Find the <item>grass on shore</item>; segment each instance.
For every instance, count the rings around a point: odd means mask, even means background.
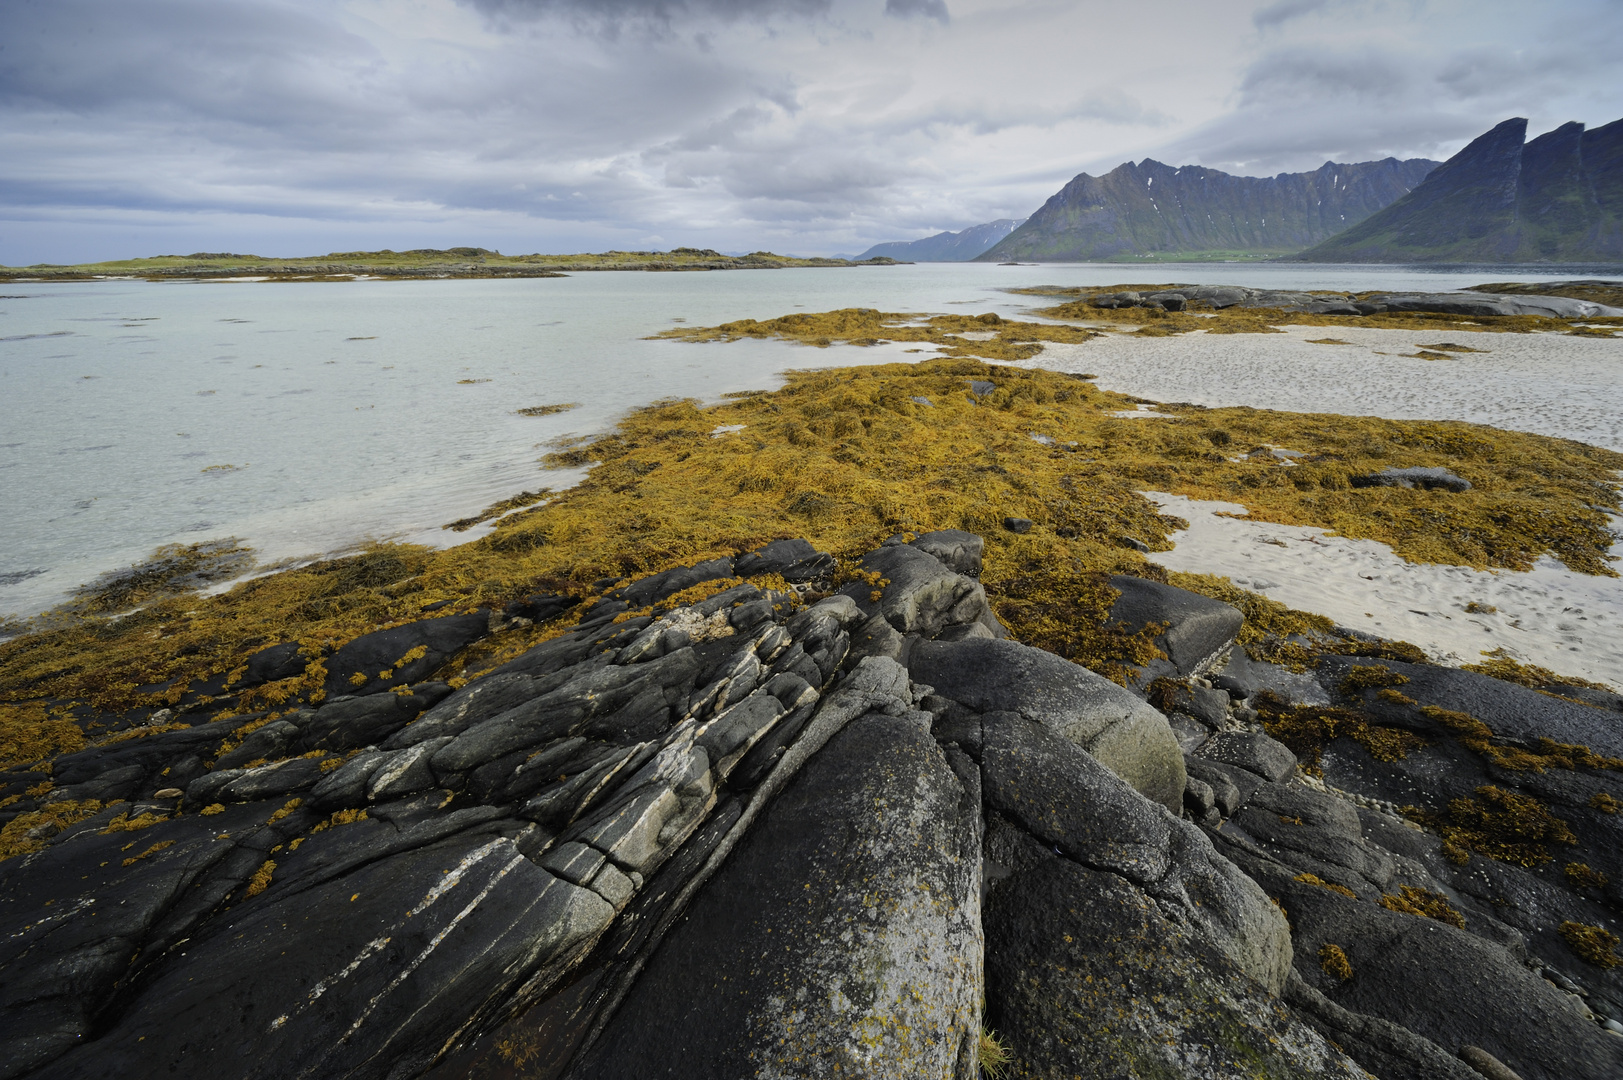
[[[985,586],[1015,636],[1107,672],[1134,643],[1101,634],[1113,571],[1165,577],[1131,545],[1166,551],[1170,532],[1181,526],[1136,492],[1146,489],[1242,502],[1258,520],[1317,526],[1384,542],[1412,561],[1523,569],[1546,553],[1585,573],[1610,574],[1606,509],[1619,506],[1613,482],[1623,456],[1578,443],[1463,424],[1167,405],[1162,419],[1118,419],[1135,401],[1072,376],[952,356],[925,362],[790,373],[786,387],[702,409],[690,401],[664,401],[633,413],[608,435],[550,457],[554,466],[594,465],[585,481],[539,506],[510,512],[486,538],[442,551],[394,543],[257,578],[211,598],[156,592],[99,605],[86,599],[73,621],[0,644],[0,724],[12,759],[32,759],[66,744],[62,719],[75,701],[105,711],[175,702],[190,682],[239,670],[251,652],[280,641],[299,641],[313,660],[305,675],[249,691],[233,705],[238,713],[280,705],[321,685],[320,653],[366,632],[424,617],[494,607],[540,590],[590,595],[592,582],[749,550],[771,539],[800,535],[846,559],[898,532],[962,527],[987,537]],[[1349,486],[1350,476],[1395,465],[1445,465],[1473,482],[1466,494]],[[557,631],[555,625],[508,631],[483,644],[467,664],[514,653]],[[1296,466],[1244,452],[1265,443],[1301,451]],[[1180,575],[1177,584],[1232,596],[1228,582]],[[1037,527],[1021,536],[1001,528],[1005,516],[1029,517]],[[956,324],[930,320],[919,331],[949,335]],[[1290,623],[1262,602],[1252,617]],[[975,379],[994,383],[991,393],[972,393]]]

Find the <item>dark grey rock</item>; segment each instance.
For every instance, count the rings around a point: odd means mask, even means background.
[[[473,724],[496,715],[529,700],[555,687],[542,685],[528,674],[500,673],[490,675],[472,682],[451,694],[381,743],[383,749],[400,749],[427,739],[458,734]]]
[[[855,629],[851,636],[849,649],[843,662],[848,666],[854,666],[866,657],[876,656],[903,662],[905,637],[882,615],[877,614]]]
[[[1086,669],[1045,652],[1009,641],[972,640],[957,642],[920,642],[909,655],[909,671],[916,681],[935,687],[938,693],[980,713],[1011,711],[1058,731],[1153,800],[1173,810],[1179,810],[1186,777],[1180,748],[1164,716],[1129,692]]]
[[[259,650],[248,659],[246,672],[238,685],[244,689],[299,675],[305,670],[308,660],[300,655],[300,645],[296,642],[287,642]]]
[[[978,807],[967,805],[962,787],[928,733],[907,719],[871,714],[852,721],[811,759],[739,844],[663,942],[604,1032],[569,1075],[577,1079],[679,1074],[697,1080],[758,1074],[805,1075],[854,1067],[874,1078],[967,1075],[979,1032]]]
[[[1003,525],[1006,530],[1018,534],[1029,533],[1035,523],[1030,519],[1014,516],[1004,517]]]
[[[933,556],[952,571],[977,580],[981,575],[984,540],[979,535],[959,530],[941,530],[919,535],[909,544]]]
[[[1407,664],[1394,661],[1379,661],[1381,665],[1410,680],[1400,687],[1402,693],[1421,704],[1467,713],[1486,723],[1497,735],[1532,744],[1539,738],[1587,746],[1599,754],[1623,758],[1623,729],[1608,712],[1483,675],[1451,667]],[[1332,656],[1323,659],[1316,673],[1327,687],[1337,687],[1351,667],[1375,663],[1366,659]]]
[[[1245,617],[1238,609],[1207,597],[1143,578],[1119,575],[1110,578],[1111,585],[1122,592],[1112,606],[1110,620],[1136,631],[1148,624],[1167,624],[1167,629],[1157,640],[1180,676],[1198,675],[1218,661],[1231,649]]]
[[[1512,957],[1504,948],[1438,921],[1386,910],[1372,903],[1349,900],[1327,890],[1286,879],[1270,885],[1291,913],[1296,949],[1296,969],[1303,981],[1343,1008],[1399,1024],[1446,1049],[1471,1045],[1481,1047],[1529,1080],[1623,1075],[1623,1042],[1605,1033],[1570,1007],[1570,998]],[[1348,957],[1354,978],[1344,982],[1322,971],[1317,957],[1323,944],[1337,944]]]
[[[312,790],[310,799],[313,806],[325,812],[362,806],[365,802],[368,784],[372,774],[392,756],[388,751],[367,751],[356,755],[337,769],[325,775]],[[201,797],[206,793],[198,788],[196,796]],[[188,797],[193,798],[193,792],[189,788]]]
[[[329,704],[317,710],[304,726],[298,745],[303,750],[343,751],[384,742],[424,711],[451,693],[450,687],[443,683],[427,683],[412,688],[412,692],[371,695]]]
[[[1125,875],[1142,884],[1160,879],[1169,870],[1170,825],[1154,804],[1125,789],[1123,781],[1068,739],[1025,718],[1003,712],[983,721],[982,781],[988,805],[1013,819],[1026,831],[1085,865]]]
[[[230,769],[244,766],[253,761],[270,759],[283,756],[287,750],[298,742],[303,730],[298,724],[284,720],[271,722],[249,734],[234,751],[221,755],[215,762],[215,769]]]
[[[1421,488],[1428,490],[1443,490],[1453,492],[1463,492],[1471,489],[1471,483],[1443,467],[1410,467],[1406,468],[1390,468],[1377,473],[1350,477],[1350,483],[1354,488],[1384,487]]]
[[[668,703],[687,696],[697,672],[697,660],[691,647],[639,665],[594,667],[549,693],[468,728],[435,753],[431,764],[440,777],[461,773],[512,752],[578,733],[590,720],[612,714],[636,701],[645,691],[655,691]]]
[[[734,576],[733,559],[721,558],[696,564],[690,567],[678,567],[656,574],[615,590],[607,595],[626,604],[631,608],[639,608],[654,604],[680,591],[708,581]]]
[[[1196,756],[1188,756],[1185,760],[1188,777],[1200,780],[1209,786],[1213,793],[1214,804],[1223,817],[1232,817],[1250,796],[1263,782],[1260,778],[1245,770],[1227,768]],[[1240,774],[1241,782],[1236,783],[1236,774]]]
[[[1365,840],[1355,807],[1341,799],[1324,795],[1297,784],[1265,784],[1250,794],[1244,806],[1233,816],[1233,822],[1280,862],[1343,886],[1368,899],[1376,899],[1392,880],[1395,868],[1390,854]]]
[[[865,584],[850,586],[844,592],[867,614],[881,614],[900,634],[916,633],[930,638],[949,626],[976,622],[988,609],[984,590],[978,582],[951,570],[938,560],[918,548],[907,545],[880,547],[864,557],[861,563],[863,570],[879,573],[884,584],[876,590]],[[879,599],[872,599],[877,590]]]
[[[532,594],[519,601],[507,604],[503,612],[510,618],[525,618],[534,623],[546,622],[571,609],[580,603],[580,597],[557,594]]]
[[[190,941],[105,1036],[76,1049],[52,1067],[59,1078],[206,1074],[223,1078],[309,1075],[378,1078],[421,1074],[468,1020],[486,1015],[527,982],[531,993],[544,990],[559,969],[587,948],[613,917],[613,908],[594,893],[554,877],[525,859],[505,837],[453,839],[373,862],[335,881],[242,904],[223,917],[213,933]]]
[[[831,576],[837,568],[836,561],[831,555],[817,551],[809,541],[800,538],[775,541],[737,558],[732,571],[742,578],[768,573],[776,573],[792,584],[822,580]]]
[[[164,822],[137,833],[89,834],[51,846],[41,853],[0,863],[0,1046],[0,1076],[15,1077],[56,1058],[92,1036],[94,1021],[136,959],[142,941],[159,925],[173,904],[234,846],[220,827],[221,817],[190,816]]]
[[[1250,659],[1243,648],[1233,648],[1226,663],[1214,669],[1210,677],[1213,685],[1241,698],[1250,698],[1263,691],[1270,692],[1289,704],[1329,705],[1330,699],[1311,671],[1293,672],[1284,666]]]
[[[1280,782],[1293,775],[1297,767],[1297,758],[1286,746],[1264,734],[1247,732],[1220,732],[1204,743],[1196,753],[1199,757],[1245,769],[1271,782]]]
[[[994,822],[988,837],[987,858],[1006,872],[992,885],[985,903],[987,1026],[1000,1033],[1023,1075],[1048,1078],[1154,1076],[1301,1076],[1363,1080],[1362,1072],[1292,1015],[1198,931],[1168,912],[1194,912],[1192,900],[1164,905],[1122,876],[1080,865],[1014,829]]]
[[[488,633],[489,615],[482,612],[424,620],[364,635],[342,646],[326,659],[327,678],[324,689],[328,699],[343,695],[367,695],[380,693],[425,679],[455,653]],[[425,650],[415,659],[402,663],[405,656],[419,648]],[[379,676],[386,671],[392,674],[386,679]]]
[[[1288,927],[1262,891],[1216,851],[1199,831],[1137,793],[1075,745],[1049,730],[1019,717],[985,718],[981,781],[987,805],[1053,850],[1089,868],[1118,874],[1179,911],[1183,924],[1199,928],[1201,939],[1262,984],[1277,992],[1291,965]]]
[[[1310,1024],[1343,1049],[1363,1067],[1383,1080],[1477,1080],[1477,1075],[1460,1060],[1433,1043],[1399,1024],[1344,1009],[1304,982],[1293,972],[1286,986],[1285,1000]]]
[[[323,776],[321,759],[309,758],[295,758],[269,764],[246,770],[231,779],[214,797],[223,802],[249,802],[288,796],[314,787]]]

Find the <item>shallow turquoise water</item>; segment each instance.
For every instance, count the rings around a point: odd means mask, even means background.
[[[552,439],[604,430],[628,409],[665,396],[716,400],[726,392],[772,387],[786,368],[900,359],[898,349],[814,351],[770,341],[707,346],[641,340],[681,320],[699,325],[856,305],[895,311],[1020,313],[1031,301],[999,291],[1014,285],[1176,281],[1298,288],[1451,288],[1504,277],[1504,269],[1465,273],[1392,268],[1233,265],[1155,266],[928,264],[918,266],[697,273],[590,273],[555,279],[321,283],[153,283],[120,281],[0,286],[0,594],[0,615],[40,612],[98,574],[142,560],[161,544],[239,536],[266,562],[338,551],[369,538],[393,537],[439,544],[471,538],[439,527],[522,490],[568,484],[572,475],[542,471],[536,461]],[[516,415],[519,407],[577,401],[581,408],[541,419]]]

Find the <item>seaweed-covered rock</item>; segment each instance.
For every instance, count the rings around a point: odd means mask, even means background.
[[[1384,487],[1421,488],[1427,490],[1440,490],[1459,493],[1470,490],[1472,486],[1469,481],[1442,467],[1408,467],[1404,468],[1389,468],[1380,472],[1351,477],[1349,481],[1354,488]]]
[[[1339,642],[1292,673],[1231,648],[1238,611],[1187,593],[1126,578],[1116,620],[1167,623],[1155,693],[1185,737],[1137,695],[1061,658],[1005,640],[978,581],[979,538],[952,531],[886,542],[844,591],[804,607],[822,575],[781,593],[731,575],[831,568],[800,540],[619,583],[536,646],[459,688],[408,679],[429,621],[400,628],[419,642],[319,706],[117,733],[36,771],[4,772],[7,857],[0,858],[0,1076],[454,1076],[793,1075],[974,1076],[982,1001],[1024,1076],[1357,1076],[1349,1059],[1386,1078],[1456,1076],[1467,1045],[1533,1078],[1613,1075],[1620,1063],[1601,1023],[1623,1015],[1623,971],[1604,967],[1623,892],[1623,833],[1614,712],[1472,674],[1373,658],[1407,653],[1377,641]],[[674,607],[673,594],[709,581],[703,600]],[[484,617],[450,617],[463,635],[484,633]]]
[[[485,612],[447,616],[411,623],[361,636],[340,647],[324,661],[328,673],[324,688],[327,697],[376,694],[419,681],[433,672],[455,653],[488,633],[490,617]]]
[[[1166,653],[1171,673],[1185,677],[1203,673],[1222,661],[1232,647],[1244,620],[1243,614],[1236,608],[1213,599],[1152,580],[1124,575],[1115,575],[1109,581],[1121,594],[1111,607],[1110,621],[1134,633],[1152,625],[1165,625],[1156,638],[1157,644]],[[1161,668],[1154,664],[1147,669],[1149,677],[1164,673]]]

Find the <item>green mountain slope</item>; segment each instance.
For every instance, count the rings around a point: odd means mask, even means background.
[[[1527,121],[1519,117],[1496,125],[1438,168],[1410,194],[1354,226],[1293,258],[1311,262],[1562,263],[1623,262],[1623,120],[1587,131],[1582,123],[1569,123],[1524,144]]]
[[[1327,163],[1316,171],[1263,178],[1241,177],[1197,166],[1175,168],[1153,160],[1123,164],[1100,178],[1083,173],[1072,180],[1019,228],[980,257],[982,261],[1021,259],[1045,261],[1141,261],[1145,258],[1218,258],[1279,256],[1309,247],[1380,210],[1413,190],[1438,163],[1422,159],[1388,160],[1352,164]]]

